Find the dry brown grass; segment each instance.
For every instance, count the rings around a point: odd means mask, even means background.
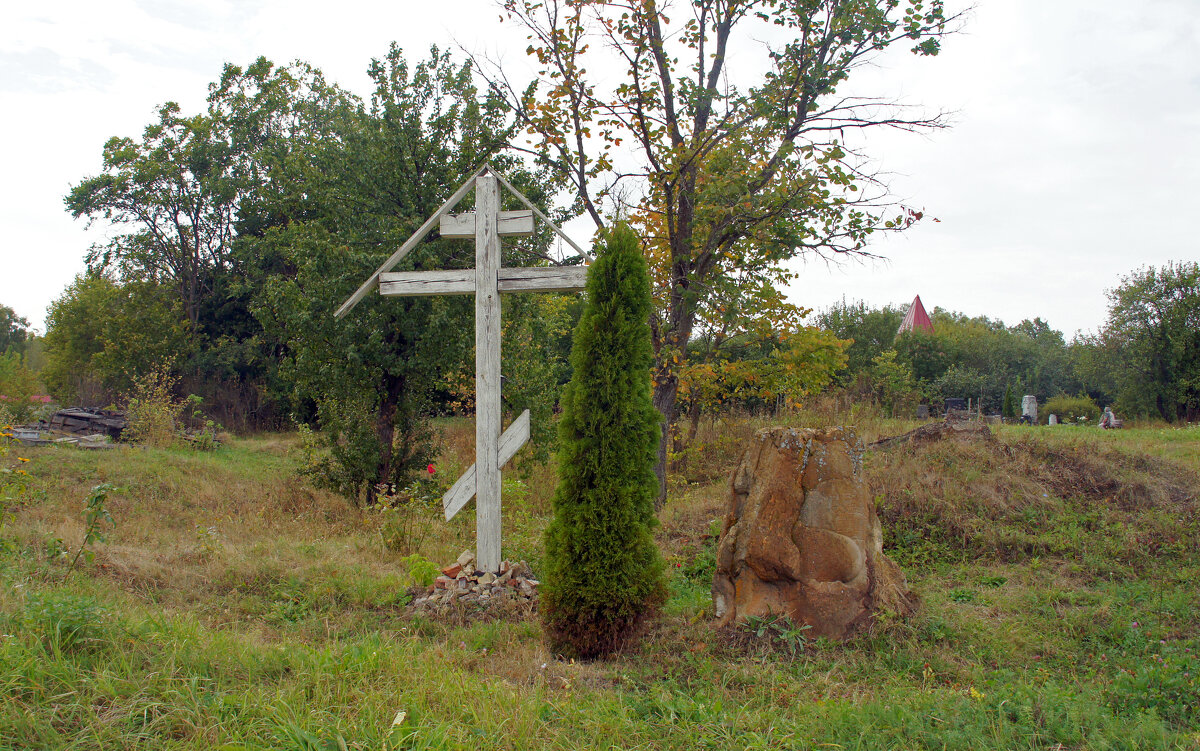
[[[1030,435],[988,441],[967,434],[929,443],[900,443],[869,452],[866,463],[869,482],[886,529],[912,542],[918,536],[947,545],[964,555],[990,555],[1002,560],[1021,560],[1034,555],[1066,555],[1074,558],[1086,553],[1089,544],[1107,548],[1112,557],[1134,565],[1164,549],[1184,548],[1188,532],[1200,519],[1200,479],[1194,471],[1169,460],[1121,450],[1115,446],[1098,446],[1081,443],[1050,443]]]

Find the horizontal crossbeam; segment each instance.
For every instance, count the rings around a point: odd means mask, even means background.
[[[529,439],[530,421],[530,413],[527,408],[500,436],[498,448],[498,467],[503,467]],[[443,500],[445,518],[449,520],[476,495],[476,467],[473,463],[445,494]]]
[[[426,296],[452,294],[474,293],[476,286],[476,273],[473,268],[463,270],[445,270],[410,272],[388,272],[380,275],[380,294],[386,296]]]
[[[561,266],[559,267],[543,267],[501,268],[498,274],[498,289],[502,292],[533,291],[556,292],[578,291],[585,289],[587,277],[587,266]]]
[[[476,239],[476,212],[466,212],[461,214],[445,214],[440,219],[440,236],[449,239]],[[516,211],[501,211],[497,220],[498,236],[531,236],[534,231],[533,213],[529,210],[518,210]]]
[[[427,296],[449,294],[466,294],[475,292],[476,274],[475,269],[409,272],[390,272],[380,274],[380,293],[385,296]],[[536,291],[551,292],[581,291],[586,286],[587,266],[565,266],[561,267],[525,267],[499,268],[496,288],[501,292]]]

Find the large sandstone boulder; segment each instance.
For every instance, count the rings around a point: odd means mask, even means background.
[[[722,626],[748,617],[787,614],[796,623],[809,624],[814,635],[844,638],[881,609],[909,615],[917,605],[899,568],[883,555],[881,527],[862,475],[862,444],[851,429],[799,430],[780,427],[759,432],[733,474],[729,510],[719,543],[713,589],[716,612]]]

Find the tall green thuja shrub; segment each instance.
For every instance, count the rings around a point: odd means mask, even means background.
[[[571,358],[574,374],[563,395],[560,428],[559,478],[554,498],[554,517],[546,532],[546,554],[540,608],[548,640],[554,652],[584,658],[598,657],[617,650],[635,635],[641,622],[665,599],[664,565],[653,540],[653,503],[659,487],[654,473],[660,418],[651,401],[650,369],[653,361],[649,324],[651,297],[647,265],[639,250],[636,236],[627,226],[618,226],[605,236],[588,276],[586,306],[575,332]]]

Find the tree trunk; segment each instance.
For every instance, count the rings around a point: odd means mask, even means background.
[[[667,461],[669,442],[671,438],[671,428],[677,416],[678,377],[663,366],[656,373],[653,397],[653,404],[661,416],[660,427],[661,427],[655,473],[659,483],[659,492],[655,502],[655,511],[661,510],[667,498]]]
[[[367,488],[367,505],[373,504],[377,498],[379,486],[389,483],[392,478],[394,459],[394,448],[396,416],[401,395],[404,388],[404,378],[387,374],[376,419],[376,430],[379,452],[375,482]]]

